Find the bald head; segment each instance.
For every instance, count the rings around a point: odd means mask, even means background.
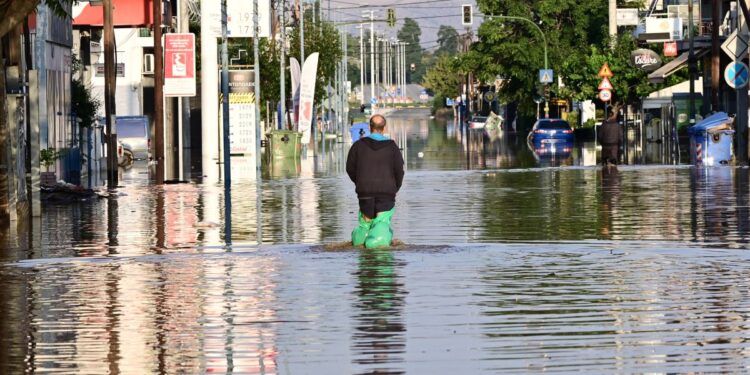
[[[381,115],[373,115],[370,119],[370,131],[372,132],[379,133],[383,133],[386,127],[386,119]]]

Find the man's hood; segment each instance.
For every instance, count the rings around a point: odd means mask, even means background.
[[[364,142],[370,149],[374,150],[378,150],[383,148],[389,145],[391,141],[390,139],[386,139],[381,141],[379,141],[369,137],[365,137],[361,139],[357,142]]]

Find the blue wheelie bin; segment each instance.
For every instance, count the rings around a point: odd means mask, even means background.
[[[361,122],[359,123],[354,123],[350,128],[350,132],[351,138],[353,143],[362,138],[366,137],[370,135],[369,124],[365,122]]]
[[[698,165],[710,166],[727,165],[731,164],[733,160],[733,137],[735,132],[732,128],[733,119],[728,116],[725,112],[718,112],[691,126],[688,130],[690,141],[691,163]]]

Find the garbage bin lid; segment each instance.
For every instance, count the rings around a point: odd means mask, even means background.
[[[703,133],[713,128],[725,125],[732,122],[732,119],[728,116],[726,112],[717,112],[707,117],[703,120],[699,122],[695,125],[690,127],[687,131],[691,134],[699,133]]]

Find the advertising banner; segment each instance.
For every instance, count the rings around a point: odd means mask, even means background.
[[[292,57],[290,60],[290,73],[291,77],[292,99],[292,115],[294,123],[298,125],[299,119],[298,115],[299,103],[299,87],[301,72],[300,64],[296,58]]]

